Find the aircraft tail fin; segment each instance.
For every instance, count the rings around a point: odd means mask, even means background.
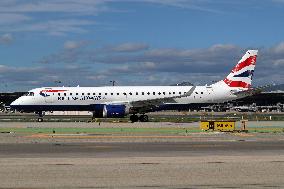
[[[254,72],[258,50],[248,50],[245,54],[237,64],[232,70],[230,74],[223,80],[224,83],[231,88],[239,88],[248,89],[251,87],[253,74]]]

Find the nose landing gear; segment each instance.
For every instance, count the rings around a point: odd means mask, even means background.
[[[45,113],[43,112],[36,112],[37,116],[38,114],[37,122],[43,122],[43,117]]]

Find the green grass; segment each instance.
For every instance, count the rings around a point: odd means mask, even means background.
[[[188,129],[180,128],[0,128],[0,132],[8,132],[21,133],[32,134],[41,133],[48,134],[53,133],[54,130],[56,132],[54,133],[65,134],[75,134],[82,133],[97,134],[95,133],[104,134],[128,134],[133,133],[140,134],[144,133],[151,134],[182,134],[195,132],[199,132],[201,131],[197,128]]]
[[[282,127],[272,127],[270,128],[264,127],[260,128],[249,128],[248,130],[251,134],[252,132],[263,133],[282,133],[284,132],[284,128]]]
[[[284,121],[284,114],[254,113],[223,113],[225,114],[220,116],[216,115],[213,115],[209,112],[205,112],[198,115],[194,114],[182,115],[149,115],[149,120],[152,122],[167,122],[184,123],[188,123],[198,121],[201,119],[206,119],[225,120],[229,119],[240,120],[241,118],[246,119],[250,121],[270,121],[270,115],[271,117],[271,121]],[[47,116],[43,117],[45,122],[91,122],[96,120],[92,120],[91,116],[85,115],[77,116],[79,115],[73,116]],[[37,116],[30,114],[26,115],[22,114],[3,114],[0,118],[0,122],[37,122]],[[97,122],[129,122],[129,116],[124,118],[96,118]]]
[[[78,134],[82,133],[91,134],[127,134],[125,135],[132,134],[150,134],[157,135],[162,134],[167,135],[165,134],[172,135],[183,135],[187,133],[192,133],[203,132],[198,128],[0,128],[0,132],[10,132],[24,134],[37,134],[41,133],[46,134],[51,134],[55,132],[57,134]],[[284,132],[284,128],[282,127],[278,127],[268,128],[262,127],[264,128],[249,128],[248,131],[250,133],[282,133]]]

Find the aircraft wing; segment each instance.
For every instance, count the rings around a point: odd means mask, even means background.
[[[182,95],[169,97],[159,98],[153,99],[141,100],[135,101],[131,101],[130,104],[132,107],[139,108],[144,108],[156,106],[166,103],[175,103],[177,102],[173,99],[180,98],[190,96],[194,91],[196,87],[197,86],[193,86],[189,91]]]

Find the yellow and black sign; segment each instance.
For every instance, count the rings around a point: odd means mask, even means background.
[[[200,129],[206,131],[210,130],[217,131],[234,131],[235,129],[235,121],[231,120],[224,120],[226,121],[220,120],[205,120],[200,122]]]

